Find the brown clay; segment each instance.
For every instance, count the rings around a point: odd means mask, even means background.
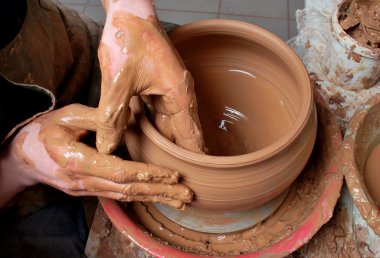
[[[303,169],[314,145],[316,130],[316,117],[308,75],[303,65],[293,51],[283,42],[275,36],[256,26],[236,21],[209,20],[183,26],[172,32],[169,36],[195,79],[195,91],[197,95],[200,119],[205,136],[206,145],[211,155],[201,155],[181,149],[160,135],[147,118],[140,103],[135,99],[132,106],[133,117],[126,133],[126,140],[129,152],[134,160],[157,164],[179,171],[184,179],[183,183],[189,186],[195,193],[196,199],[191,205],[210,209],[229,210],[246,209],[262,204],[278,195],[286,189]]]
[[[286,239],[293,239],[294,243],[283,246],[284,253],[278,254],[275,247],[271,252],[260,254],[264,257],[281,257],[285,256],[307,241],[303,236],[307,235],[309,239],[331,216],[342,185],[343,175],[337,170],[335,157],[340,145],[341,136],[339,127],[333,115],[318,92],[316,98],[318,114],[319,130],[317,143],[309,164],[293,184],[284,202],[273,215],[261,223],[251,228],[239,232],[220,234],[209,234],[190,230],[174,223],[157,211],[152,204],[132,203],[133,214],[148,232],[166,244],[168,243],[186,252],[191,252],[205,255],[226,256],[243,254],[261,251]],[[312,225],[304,226],[305,220],[312,220]],[[318,202],[323,203],[321,208],[316,208]],[[303,229],[296,233],[301,224]],[[260,256],[258,252],[252,257]],[[129,205],[127,210],[131,210]]]
[[[355,204],[360,212],[363,218],[373,230],[376,234],[380,236],[380,209],[376,202],[378,198],[379,181],[373,181],[379,178],[379,170],[378,163],[379,157],[376,155],[378,151],[378,145],[380,141],[380,132],[378,129],[380,126],[380,95],[378,94],[357,109],[348,126],[345,135],[345,140],[340,152],[340,159],[344,173],[348,188]]]
[[[362,45],[369,46],[374,48],[378,48],[380,43],[380,1],[376,0],[345,0],[341,6],[339,18],[340,24],[345,31]]]

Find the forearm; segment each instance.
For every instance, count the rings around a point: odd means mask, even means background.
[[[14,142],[9,144],[3,144],[0,148],[0,208],[2,207],[11,199],[18,193],[22,191],[27,187],[31,185],[35,184],[35,182],[29,178],[25,176],[21,171],[23,169],[19,159],[16,152],[11,148],[14,148]]]
[[[17,182],[16,182],[11,178],[9,174],[4,173],[4,171],[0,171],[0,208],[1,208],[11,199],[18,193],[24,190],[27,187]]]
[[[103,6],[107,15],[107,18],[115,12],[118,11],[122,10],[127,12],[130,14],[137,16],[141,18],[146,19],[151,16],[156,16],[156,12],[155,12],[153,0],[119,0],[115,1],[111,0],[102,0],[103,4]]]

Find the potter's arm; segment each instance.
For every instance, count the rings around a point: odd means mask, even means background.
[[[193,85],[193,80],[190,74],[186,69],[181,59],[158,22],[154,8],[151,0],[143,0],[139,1],[131,0],[108,1],[104,0],[103,4],[107,13],[107,17],[98,53],[102,75],[101,97],[99,104],[97,140],[97,147],[100,153],[110,153],[117,145],[125,129],[125,125],[129,116],[129,101],[133,95],[144,95],[144,101],[154,109],[156,126],[166,137],[184,148],[197,152],[202,152],[204,146],[202,133],[197,112],[197,103]]]

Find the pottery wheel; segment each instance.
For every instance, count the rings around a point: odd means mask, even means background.
[[[182,226],[196,231],[208,233],[230,233],[240,231],[244,229],[252,227],[270,216],[281,204],[286,197],[287,191],[285,191],[277,197],[266,203],[257,207],[242,211],[232,211],[226,212],[201,209],[189,206],[183,211],[175,209],[163,204],[154,204],[155,207],[164,215],[172,221]]]
[[[207,233],[190,229],[174,222],[162,213],[151,203],[133,203],[128,209],[133,220],[139,222],[143,228],[139,229],[131,223],[132,231],[135,242],[144,246],[144,250],[152,250],[165,256],[169,253],[176,253],[173,257],[194,257],[198,255],[227,256],[240,255],[244,257],[265,256],[284,256],[291,253],[309,240],[331,217],[342,186],[343,176],[337,168],[336,153],[340,146],[341,138],[340,129],[334,116],[328,108],[327,103],[316,89],[314,95],[318,116],[318,136],[312,156],[304,170],[292,185],[278,208],[271,215],[255,225],[237,232],[225,233],[228,227],[224,225],[224,233]],[[128,231],[128,226],[122,229]],[[226,225],[231,221],[225,221]]]

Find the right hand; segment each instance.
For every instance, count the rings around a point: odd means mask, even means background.
[[[68,194],[76,196],[97,196],[109,198],[121,201],[147,201],[164,203],[176,208],[181,208],[192,199],[192,191],[182,184],[178,184],[179,176],[177,172],[154,165],[122,160],[121,158],[111,155],[101,154],[94,148],[80,142],[81,138],[85,135],[88,130],[96,131],[97,127],[95,121],[96,109],[80,105],[71,105],[43,115],[21,129],[8,146],[5,154],[2,158],[2,173],[12,173],[7,177],[27,183],[31,185],[41,182],[54,187]]]
[[[150,106],[155,124],[160,133],[177,145],[194,152],[203,153],[204,149],[204,141],[198,114],[198,110],[193,78],[185,66],[176,50],[161,27],[153,10],[149,11],[148,7],[152,8],[151,0],[108,1],[107,16],[98,52],[102,77],[101,90],[97,120],[98,127],[97,134],[97,148],[100,153],[109,154],[115,149],[124,133],[130,111],[129,107],[131,96],[142,96],[143,101]],[[145,14],[151,14],[146,17],[141,17],[132,11],[134,4],[138,10],[145,10]]]

